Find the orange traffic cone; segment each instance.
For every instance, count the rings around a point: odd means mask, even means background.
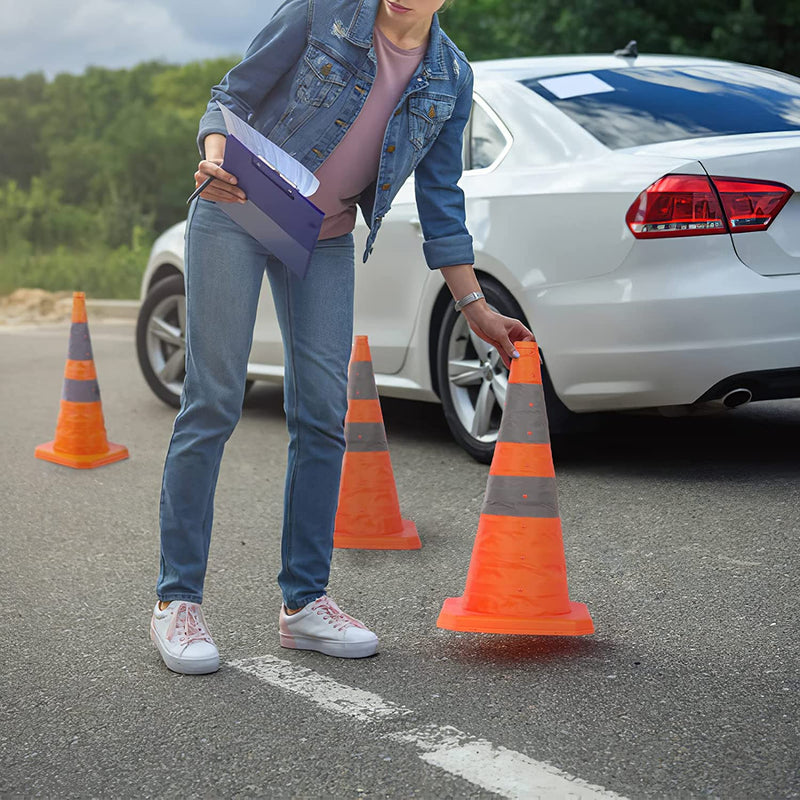
[[[36,458],[79,469],[93,468],[126,458],[129,454],[126,447],[108,442],[105,429],[99,390],[92,352],[87,319],[84,292],[73,292],[72,321],[60,408],[54,440],[38,446],[35,451]]]
[[[452,630],[510,634],[579,635],[593,633],[594,627],[586,605],[569,601],[562,536],[537,344],[533,342],[516,343],[520,358],[512,361],[506,400],[463,597],[446,599],[437,622],[438,627]]]
[[[348,408],[345,423],[346,451],[344,455],[338,509],[335,523],[334,546],[340,548],[405,550],[422,548],[414,522],[401,518],[398,498],[374,375],[367,336],[356,336],[349,367],[348,388]]]

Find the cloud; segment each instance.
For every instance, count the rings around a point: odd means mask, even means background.
[[[241,52],[271,17],[278,5],[280,0],[232,0],[223,5],[217,0],[168,0],[167,5],[169,13],[173,20],[196,41],[217,45],[222,41],[235,46]]]
[[[251,39],[269,18],[277,4],[277,0],[230,0],[223,4],[202,0],[73,0],[69,4],[59,0],[0,0],[0,76],[20,75],[41,70],[50,77],[59,72],[82,72],[89,64],[111,68],[130,67],[142,61],[159,59],[173,63],[242,53]]]

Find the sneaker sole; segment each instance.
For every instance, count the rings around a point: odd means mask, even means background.
[[[289,649],[299,649],[316,651],[331,656],[342,658],[362,658],[374,655],[378,649],[378,641],[352,643],[332,642],[301,636],[293,636],[280,631],[280,646]]]
[[[172,671],[181,674],[189,674],[193,675],[214,673],[219,670],[219,656],[202,659],[182,659],[171,654],[165,649],[151,622],[150,633],[150,638],[154,645],[158,650],[166,666]]]

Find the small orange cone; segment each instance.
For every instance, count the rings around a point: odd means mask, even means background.
[[[521,357],[512,361],[506,400],[463,597],[446,599],[437,622],[438,627],[454,630],[493,633],[551,635],[580,635],[593,633],[594,627],[586,605],[569,601],[562,536],[537,344],[533,342],[515,343]]]
[[[54,441],[37,446],[35,457],[74,468],[86,469],[105,465],[128,457],[129,453],[126,447],[108,442],[106,434],[89,333],[84,292],[73,292],[72,321],[60,408]]]
[[[334,546],[338,548],[401,550],[420,549],[421,543],[413,521],[402,519],[374,375],[367,336],[356,336],[349,367],[348,388],[348,408],[345,423],[346,451],[344,455],[338,508],[335,523]]]

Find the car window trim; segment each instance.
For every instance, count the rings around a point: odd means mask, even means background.
[[[492,173],[504,159],[510,150],[513,144],[513,136],[502,120],[483,97],[476,92],[473,92],[473,102],[478,104],[491,120],[497,127],[504,139],[505,144],[495,160],[487,167],[472,169],[471,167],[463,171],[465,175],[478,175]],[[467,130],[471,142],[472,130],[472,119]],[[466,150],[471,153],[471,146]]]

